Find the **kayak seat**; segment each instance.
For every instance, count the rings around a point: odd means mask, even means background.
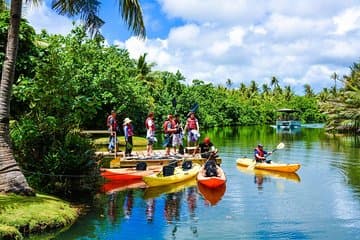
[[[138,162],[136,165],[136,170],[146,171],[145,170],[147,169],[147,165],[146,162]]]
[[[192,161],[184,161],[182,165],[183,170],[188,170],[192,168]]]
[[[174,175],[174,173],[175,167],[168,165],[169,166],[164,166],[163,169],[163,176],[169,176]]]

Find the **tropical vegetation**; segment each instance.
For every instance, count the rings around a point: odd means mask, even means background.
[[[327,115],[328,119],[326,126],[327,130],[331,132],[335,132],[355,134],[360,134],[360,62],[353,64],[350,68],[351,71],[349,75],[345,75],[341,80],[335,72],[332,76],[335,82],[334,88],[329,90],[325,89],[319,94],[319,98],[322,112]],[[341,83],[341,87],[337,89],[336,81],[339,81]]]
[[[3,31],[7,32],[7,38],[5,53],[3,62],[0,86],[0,153],[1,157],[0,162],[0,192],[10,192],[28,195],[34,195],[34,191],[29,186],[23,174],[14,158],[9,134],[10,104],[13,83],[15,82],[15,68],[17,60],[17,56],[19,45],[19,41],[22,37],[20,30],[23,2],[22,0],[12,0],[10,3],[10,8],[9,23],[8,27],[3,25]],[[62,15],[77,16],[83,21],[83,25],[90,35],[98,38],[102,38],[98,31],[104,22],[98,15],[101,1],[71,1],[57,0],[52,2],[52,8]],[[122,18],[128,27],[138,36],[145,37],[145,28],[143,20],[142,11],[140,5],[137,0],[119,0],[119,8]],[[7,11],[5,1],[0,1],[0,7],[1,13]],[[28,1],[28,2],[39,3],[39,0]],[[63,140],[66,141],[66,136]]]

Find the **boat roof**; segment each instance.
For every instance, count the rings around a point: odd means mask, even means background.
[[[276,111],[280,112],[284,112],[288,113],[299,112],[298,110],[292,109],[282,108],[284,109],[279,109]]]

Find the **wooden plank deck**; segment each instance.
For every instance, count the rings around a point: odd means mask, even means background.
[[[124,152],[118,152],[115,158],[115,153],[103,152],[97,152],[96,154],[101,156],[105,158],[113,158],[110,162],[110,168],[115,168],[132,167],[136,166],[137,163],[142,162],[146,162],[148,166],[161,165],[167,165],[170,163],[176,163],[181,164],[182,161],[187,160],[191,161],[195,163],[204,164],[207,159],[201,158],[200,154],[191,155],[186,153],[183,155],[170,155],[169,157],[165,157],[165,150],[154,150],[153,156],[146,156],[146,151],[134,151],[131,157],[124,157]],[[222,163],[222,159],[218,157],[216,161],[219,165]]]

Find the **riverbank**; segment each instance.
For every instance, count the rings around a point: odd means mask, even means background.
[[[73,207],[67,202],[52,196],[38,194],[34,197],[19,196],[14,194],[6,195],[0,194],[0,239],[21,239],[24,237],[34,234],[38,234],[54,230],[63,228],[73,223],[77,218],[80,212],[74,207]]]

